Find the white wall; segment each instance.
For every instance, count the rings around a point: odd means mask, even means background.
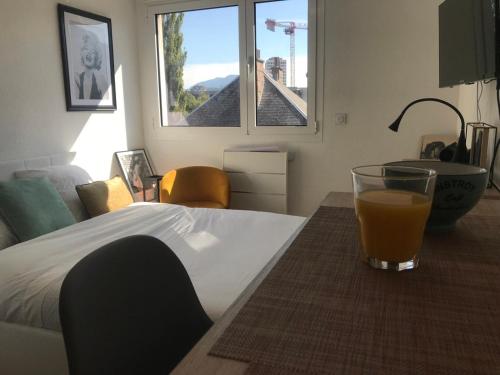
[[[397,135],[386,128],[397,116],[405,104],[418,97],[436,96],[458,104],[458,89],[438,89],[438,2],[434,0],[326,0],[325,5],[325,79],[323,140],[319,142],[289,142],[289,148],[296,152],[295,160],[290,163],[289,206],[291,213],[307,215],[312,212],[329,190],[346,191],[351,190],[350,168],[358,164],[375,163],[417,157],[422,134],[456,132],[458,122],[454,113],[438,104],[422,104],[409,111]],[[146,68],[153,57],[141,50],[141,78],[144,107],[143,118],[146,144],[159,170],[164,171],[176,167],[198,164],[208,164],[220,167],[222,163],[222,151],[228,144],[256,142],[260,140],[247,136],[208,139],[162,140],[153,129],[152,121],[157,109],[147,105],[157,93],[146,83],[157,73]],[[141,49],[152,35],[144,20],[145,8],[142,1],[138,0],[138,25]],[[348,127],[336,127],[333,122],[335,112],[348,112],[349,122]]]
[[[135,4],[133,0],[79,0],[67,1],[45,0],[2,0],[0,7],[0,116],[0,161],[39,156],[68,151],[77,151],[76,162],[88,169],[94,178],[106,178],[110,175],[114,151],[143,146],[143,132],[141,124],[141,111],[135,19]],[[105,113],[87,112],[66,112],[57,12],[58,2],[111,18],[114,44],[115,74],[118,111]]]

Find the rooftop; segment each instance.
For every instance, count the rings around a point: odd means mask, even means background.
[[[257,126],[307,126],[307,103],[299,96],[279,81],[272,78],[269,74],[265,72],[260,61],[257,70],[257,80],[262,86],[257,91]],[[188,126],[224,126],[228,127],[240,125],[240,79],[237,77],[224,87],[217,93],[187,116],[185,120]]]

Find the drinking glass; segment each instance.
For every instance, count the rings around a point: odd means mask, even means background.
[[[395,166],[374,165],[370,166],[362,166],[352,169],[355,207],[360,236],[360,241],[364,257],[371,266],[378,269],[404,270],[416,268],[419,263],[418,253],[422,245],[424,231],[431,209],[436,179],[436,171],[429,169]]]

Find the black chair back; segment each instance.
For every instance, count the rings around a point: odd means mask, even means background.
[[[157,239],[147,236],[137,235],[121,239],[104,246],[85,257],[70,270],[63,282],[60,293],[59,310],[62,329],[71,375],[90,375],[165,374],[170,372],[212,325],[200,303],[185,268],[170,248]]]

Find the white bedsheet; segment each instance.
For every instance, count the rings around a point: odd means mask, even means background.
[[[60,286],[67,272],[82,258],[96,249],[116,239],[135,234],[151,235],[163,241],[175,252],[185,266],[201,302],[210,317],[216,321],[277,251],[287,244],[303,226],[305,218],[260,212],[195,208],[166,204],[134,204],[127,208],[91,219],[0,251],[0,320],[54,330],[60,330],[58,303]]]

